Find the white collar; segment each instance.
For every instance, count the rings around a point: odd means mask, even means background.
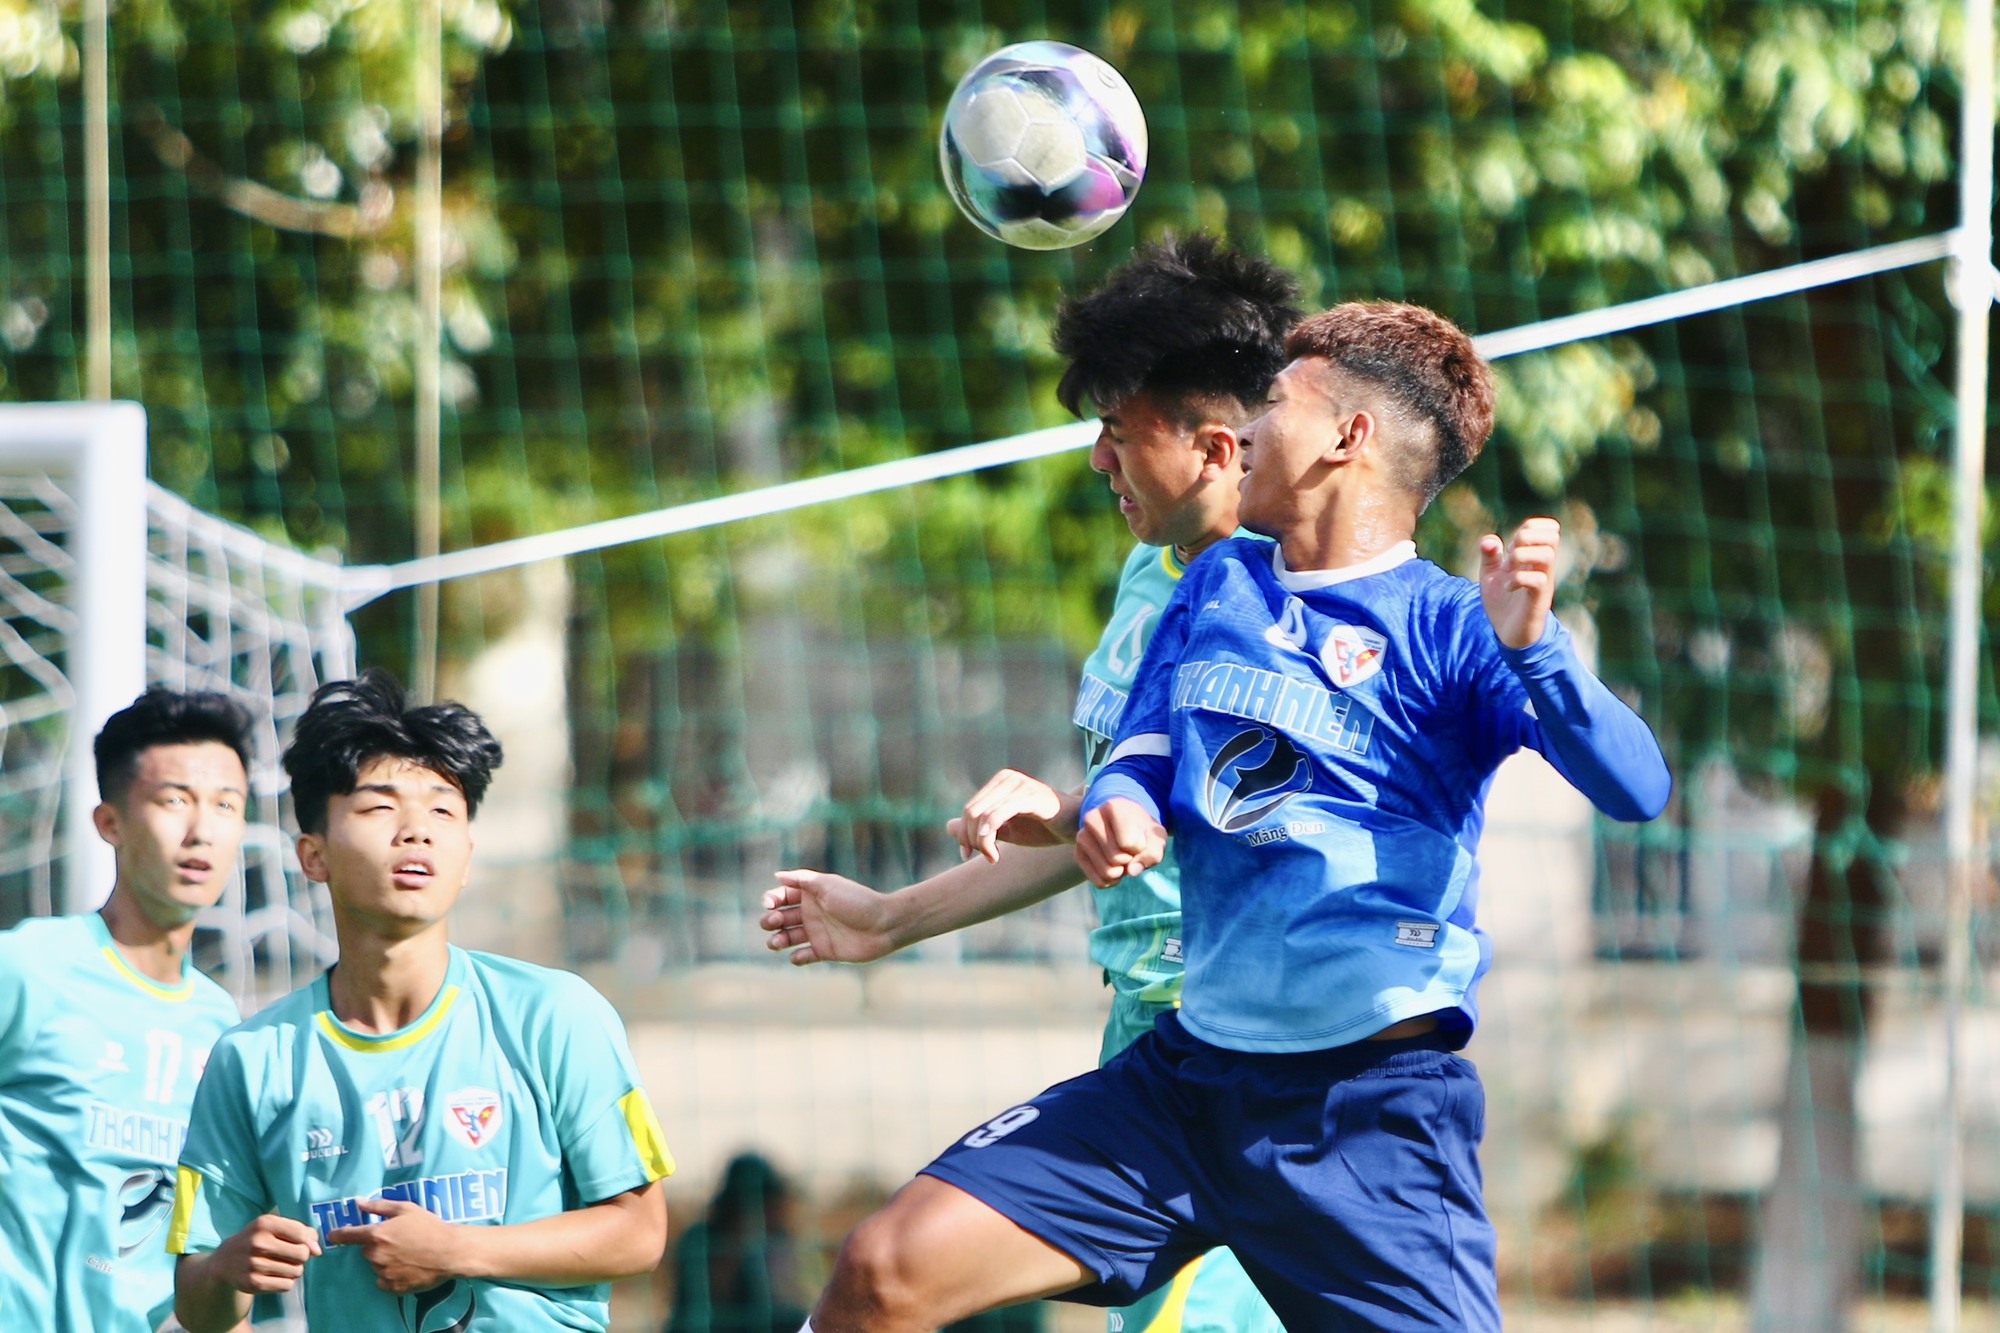
[[[1360,563],[1329,570],[1291,571],[1285,564],[1281,546],[1274,543],[1272,558],[1273,571],[1281,585],[1292,591],[1320,589],[1391,570],[1416,557],[1416,548],[1413,540],[1405,540]]]

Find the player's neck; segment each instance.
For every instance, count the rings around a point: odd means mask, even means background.
[[[1361,564],[1414,537],[1414,523],[1406,505],[1368,502],[1336,504],[1294,525],[1279,538],[1286,567],[1297,572],[1335,570]]]
[[[1173,544],[1173,550],[1176,563],[1184,568],[1202,553],[1218,542],[1233,536],[1238,528],[1233,506],[1229,513],[1226,527],[1219,521],[1213,523],[1191,542]]]
[[[186,958],[191,947],[194,924],[192,920],[176,927],[163,927],[152,921],[126,893],[116,888],[99,913],[120,955],[132,969],[147,979],[168,986],[179,986],[184,979]]]
[[[340,959],[327,977],[333,1014],[349,1028],[376,1035],[398,1031],[420,1018],[442,990],[449,967],[449,945],[444,921],[412,937],[393,939],[346,929],[339,930]]]

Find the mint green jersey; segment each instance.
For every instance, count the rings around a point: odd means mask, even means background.
[[[119,953],[100,915],[31,919],[0,935],[0,1328],[49,1330],[53,1333],[153,1333],[172,1311],[173,1263],[164,1243],[179,1157],[196,1088],[214,1041],[238,1019],[229,994],[189,966],[179,986],[163,987],[133,970]]]
[[[267,1211],[313,1225],[321,1235],[377,1220],[359,1206],[371,1199],[404,1199],[462,1226],[520,1224],[587,1206],[662,1178],[674,1169],[657,1121],[639,1080],[618,1014],[594,989],[573,974],[454,947],[441,992],[422,1016],[402,1030],[379,1036],[352,1031],[334,1017],[325,976],[265,1010],[218,1040],[193,1109],[166,1248],[178,1254],[209,1251]],[[308,1261],[302,1281],[309,1329],[428,1333],[606,1329],[610,1285],[546,1288],[519,1283],[457,1280],[401,1298],[382,1291],[358,1247],[339,1245]]]
[[[1092,778],[1107,760],[1129,692],[1154,628],[1184,572],[1171,548],[1140,544],[1132,551],[1122,570],[1113,607],[1099,642],[1084,664],[1072,721],[1083,734],[1087,775]],[[1100,923],[1090,938],[1090,954],[1118,993],[1154,1003],[1172,1003],[1179,998],[1182,975],[1179,874],[1170,845],[1165,859],[1151,870],[1094,893]]]

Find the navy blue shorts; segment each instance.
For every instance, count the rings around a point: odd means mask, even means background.
[[[1229,1245],[1291,1333],[1499,1330],[1494,1234],[1484,1210],[1477,1147],[1484,1128],[1484,1096],[1474,1068],[1434,1036],[1293,1054],[1244,1053],[1215,1047],[1191,1037],[1170,1014],[1113,1061],[994,1118],[945,1152],[923,1172],[963,1190],[1094,1271],[1097,1281],[1062,1298],[1093,1305],[1123,1305],[1169,1281],[1187,1261],[1217,1245]]]

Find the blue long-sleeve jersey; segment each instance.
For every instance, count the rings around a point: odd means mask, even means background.
[[[1553,618],[1539,643],[1511,651],[1495,636],[1476,585],[1417,558],[1407,542],[1362,565],[1335,571],[1291,572],[1271,544],[1231,539],[1191,565],[1152,638],[1109,760],[1090,787],[1086,811],[1118,796],[1137,801],[1171,830],[1182,873],[1186,973],[1180,1021],[1210,1044],[1247,1051],[1308,1051],[1356,1041],[1403,1019],[1434,1012],[1465,1035],[1476,1023],[1475,985],[1491,964],[1490,942],[1476,924],[1479,839],[1486,791],[1499,762],[1524,745],[1536,749],[1606,814],[1624,820],[1652,819],[1666,804],[1671,780],[1651,730],[1579,662],[1567,632]]]

